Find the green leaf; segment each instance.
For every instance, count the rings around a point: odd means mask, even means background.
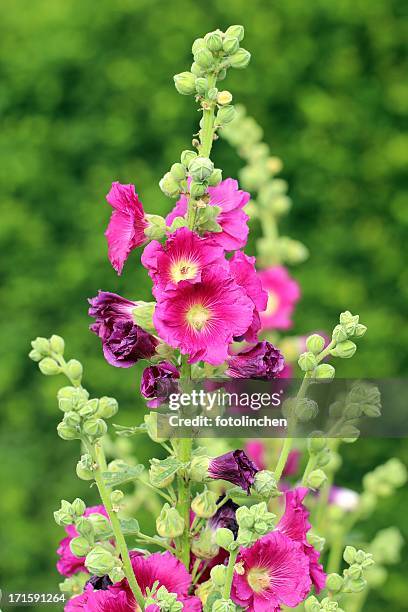
[[[136,435],[145,434],[147,433],[147,429],[145,424],[142,424],[139,426],[128,427],[114,424],[113,426],[116,430],[116,434],[121,437],[130,437]]]
[[[171,456],[161,461],[157,460],[152,460],[152,467],[150,473],[150,480],[153,485],[160,488],[161,483],[169,478],[175,474],[184,464],[176,458]]]
[[[123,518],[125,519],[120,519],[120,522],[121,530],[124,535],[128,535],[137,534],[140,532],[140,528],[139,524],[137,520],[133,518]]]
[[[135,466],[131,466],[124,463],[122,469],[115,471],[111,471],[103,472],[102,475],[105,485],[111,487],[115,487],[119,485],[139,478],[144,470],[145,469],[143,465],[139,464]]]
[[[228,490],[228,495],[231,500],[236,503],[240,505],[244,505],[249,507],[262,501],[264,501],[262,497],[256,494],[247,495],[243,489],[237,486],[232,488]]]
[[[211,592],[207,598],[204,608],[203,612],[212,612],[212,607],[215,602],[220,599],[222,599],[222,594],[218,591],[213,591],[215,592]]]

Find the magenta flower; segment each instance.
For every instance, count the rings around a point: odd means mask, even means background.
[[[144,231],[148,225],[142,205],[138,198],[134,185],[129,184],[125,185],[115,181],[106,197],[108,202],[114,209],[111,216],[108,227],[105,233],[108,244],[108,255],[112,265],[119,275],[121,274],[125,261],[132,250],[148,241],[147,240]]]
[[[227,251],[237,250],[245,246],[248,235],[248,215],[244,212],[243,208],[248,202],[250,198],[250,194],[244,191],[238,189],[238,183],[235,179],[228,178],[215,187],[210,187],[208,191],[210,198],[209,204],[213,206],[219,206],[221,210],[216,220],[222,226],[222,231],[217,233],[211,233],[214,243],[222,247]],[[175,207],[167,217],[166,222],[169,226],[176,217],[185,215],[187,211],[187,198],[183,195],[178,201]]]
[[[143,371],[141,380],[140,389],[142,395],[149,400],[147,403],[148,407],[155,408],[159,406],[166,400],[170,393],[175,392],[177,388],[177,384],[175,380],[180,378],[180,374],[176,367],[170,362],[164,361],[156,365],[152,365],[148,367]]]
[[[238,570],[234,574],[231,596],[234,602],[245,608],[246,612],[279,612],[281,604],[290,607],[296,607],[305,599],[311,588],[311,581],[309,575],[309,561],[302,549],[302,545],[279,532],[274,531],[261,538],[249,548],[242,548],[237,559]]]
[[[282,474],[283,476],[288,477],[295,475],[298,472],[300,459],[301,457],[301,452],[297,449],[290,451],[290,452]]]
[[[114,592],[109,589],[97,590],[92,587],[89,583],[82,594],[72,598],[65,604],[64,612],[133,612],[137,609],[126,591],[116,591]]]
[[[215,531],[220,528],[226,528],[232,531],[236,538],[238,531],[238,524],[236,520],[236,511],[239,506],[231,500],[229,498],[217,511],[215,515],[209,519],[208,524],[211,529]],[[224,496],[222,496],[217,500],[217,505],[223,500]]]
[[[208,469],[209,477],[218,480],[224,480],[241,487],[249,494],[250,488],[254,482],[255,475],[259,471],[253,462],[249,458],[243,450],[234,450],[211,460]]]
[[[164,245],[154,239],[146,247],[141,258],[142,264],[147,268],[154,283],[155,292],[176,286],[180,281],[187,280],[198,283],[201,279],[201,273],[204,267],[216,263],[227,266],[222,247],[214,245],[211,239],[200,238],[197,234],[187,228],[183,227],[169,235]]]
[[[79,572],[88,572],[84,565],[85,557],[79,558],[72,554],[69,546],[72,539],[79,535],[74,525],[69,525],[65,527],[65,529],[67,536],[60,541],[57,551],[59,558],[56,565],[58,572],[64,576],[69,577]],[[93,506],[86,509],[84,515],[86,517],[92,514],[101,514],[106,517],[108,517],[107,513],[103,505],[99,505],[97,506]]]
[[[106,360],[112,365],[118,367],[129,367],[135,364],[139,359],[148,359],[154,355],[158,340],[153,336],[134,323],[132,315],[133,310],[139,306],[137,302],[130,301],[114,293],[99,291],[97,296],[88,300],[91,306],[88,313],[91,317],[95,318],[95,323],[91,324],[90,328],[102,341],[104,355]]]
[[[291,317],[296,303],[300,297],[300,289],[298,283],[290,277],[286,268],[279,266],[275,266],[267,269],[262,270],[258,273],[264,288],[268,294],[268,304],[265,312],[261,314],[261,320],[263,329],[289,329],[292,325]]]
[[[267,468],[266,459],[266,449],[265,445],[262,441],[258,440],[251,440],[246,443],[245,447],[245,451],[249,458],[255,463],[259,470],[263,470]]]
[[[276,528],[280,532],[284,534],[293,540],[302,544],[304,552],[309,560],[309,569],[310,577],[318,594],[325,586],[326,580],[326,575],[321,564],[318,563],[320,553],[312,545],[308,543],[306,535],[311,527],[309,520],[309,512],[303,503],[309,489],[302,487],[285,492],[285,511]]]
[[[279,350],[267,341],[261,341],[255,345],[229,357],[227,361],[228,365],[227,374],[233,378],[246,378],[266,380],[271,380],[278,377],[284,366],[284,360],[283,356]]]
[[[257,342],[257,332],[261,329],[261,324],[259,312],[263,311],[267,308],[268,296],[267,292],[263,289],[261,281],[255,269],[255,257],[250,257],[246,255],[241,251],[237,251],[230,260],[230,270],[234,279],[245,291],[249,298],[253,301],[254,305],[253,319],[250,327],[247,331],[241,338],[237,338],[237,340],[245,340],[249,342]]]
[[[235,336],[244,335],[252,321],[254,305],[243,290],[230,276],[227,270],[217,264],[202,270],[201,282],[192,284],[188,281],[181,281],[176,288],[167,289],[162,295],[153,317],[155,326],[161,338],[172,347],[180,349],[181,353],[189,355],[189,362],[192,363],[203,360],[213,365],[219,365],[225,361],[228,355],[228,346]]]

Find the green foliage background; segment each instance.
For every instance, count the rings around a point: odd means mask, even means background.
[[[0,138],[1,216],[1,398],[1,588],[8,590],[56,591],[55,548],[61,533],[51,519],[60,499],[82,495],[91,503],[96,494],[74,478],[76,444],[59,441],[54,432],[58,417],[54,397],[59,382],[41,377],[27,357],[31,337],[57,332],[68,339],[68,352],[86,362],[86,384],[94,393],[115,395],[120,399],[122,423],[137,423],[143,408],[137,392],[139,369],[127,371],[111,368],[104,362],[97,339],[88,332],[87,299],[101,288],[116,291],[131,298],[149,299],[150,285],[135,253],[129,258],[123,278],[117,277],[107,259],[103,233],[110,213],[104,199],[111,181],[134,182],[148,212],[164,213],[170,205],[158,189],[158,181],[183,148],[188,147],[198,119],[191,99],[176,94],[171,75],[189,68],[191,40],[212,29],[242,22],[246,29],[245,45],[254,55],[249,69],[231,75],[226,85],[264,127],[266,139],[283,161],[295,207],[285,224],[285,231],[306,243],[312,252],[308,263],[292,271],[303,287],[303,298],[297,311],[294,332],[330,328],[342,308],[358,312],[370,330],[352,362],[342,364],[341,375],[386,377],[406,374],[408,272],[405,264],[408,211],[403,176],[408,160],[408,137],[405,131],[408,108],[408,88],[403,43],[407,33],[403,0],[209,0],[202,2],[183,0],[1,0],[0,106],[2,118]],[[340,482],[357,489],[363,473],[392,454],[408,459],[407,443],[400,441],[363,441],[348,448]],[[402,610],[407,597],[403,565],[393,569],[387,587],[370,598],[366,610]],[[375,517],[363,526],[368,538],[379,528],[396,523],[406,534],[407,491],[383,503]],[[235,177],[241,162],[222,140],[215,149],[215,162]],[[139,459],[144,460],[152,450],[138,443]]]

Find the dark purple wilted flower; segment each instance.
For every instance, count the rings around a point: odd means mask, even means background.
[[[98,576],[94,575],[87,581],[86,585],[91,584],[94,590],[107,590],[113,584],[111,579],[110,579],[108,575]]]
[[[140,387],[141,394],[148,400],[147,405],[151,408],[155,408],[161,405],[167,398],[170,393],[174,391],[177,385],[175,379],[180,379],[180,374],[176,367],[171,363],[166,360],[156,365],[148,366],[143,372]]]
[[[228,358],[228,368],[226,373],[233,378],[240,378],[270,380],[277,378],[284,367],[284,358],[280,351],[268,341],[261,341],[255,345]]]
[[[154,355],[158,340],[153,336],[135,324],[132,314],[134,309],[138,306],[137,302],[130,301],[114,293],[99,291],[97,296],[88,300],[91,306],[88,312],[91,317],[95,318],[95,323],[90,325],[90,329],[102,339],[104,356],[109,363],[117,367],[129,367],[135,364],[139,359],[149,358]]]
[[[238,524],[236,520],[236,511],[239,506],[231,500],[229,498],[217,511],[215,515],[209,520],[209,527],[214,530],[221,528],[225,528],[229,529],[234,533],[234,537],[237,538],[238,528]],[[217,500],[217,504],[221,503],[225,496],[223,495]]]
[[[208,469],[209,476],[214,479],[225,480],[241,487],[249,494],[251,485],[253,484],[255,475],[259,471],[253,462],[251,461],[243,450],[234,450],[211,460]]]

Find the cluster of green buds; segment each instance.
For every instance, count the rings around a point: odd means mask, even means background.
[[[366,494],[376,497],[388,497],[392,496],[397,488],[404,486],[407,481],[407,470],[404,464],[397,458],[391,458],[386,463],[376,467],[373,471],[366,474],[363,479],[364,492],[362,498]]]
[[[238,544],[247,547],[255,543],[258,539],[272,530],[275,524],[276,515],[268,511],[268,508],[266,502],[260,502],[262,503],[252,505],[251,507],[243,506],[239,507],[236,512],[236,519],[239,527],[237,539]]]
[[[115,548],[107,542],[103,544],[98,544],[86,555],[85,562],[85,566],[91,575],[101,576],[108,575],[113,583],[117,582],[123,579],[125,575],[123,569],[122,561],[116,554]]]
[[[89,574],[86,572],[79,572],[68,578],[66,578],[63,582],[59,583],[59,590],[63,593],[69,598],[73,597],[82,593],[89,578]]]
[[[278,484],[274,472],[267,470],[259,470],[255,476],[254,482],[252,488],[255,493],[261,497],[268,500],[281,494],[278,488]]]
[[[118,402],[113,398],[105,396],[99,399],[97,398],[89,399],[89,395],[85,389],[75,387],[67,386],[60,389],[58,393],[58,403],[60,408],[64,413],[63,420],[58,424],[57,429],[58,434],[61,438],[66,440],[79,439],[86,439],[93,443],[106,434],[107,430],[107,425],[105,419],[112,417],[118,412]]]
[[[32,349],[29,354],[30,359],[38,363],[41,373],[47,376],[57,375],[63,372],[75,385],[80,385],[83,372],[82,364],[73,358],[66,363],[63,357],[65,348],[65,343],[63,338],[54,334],[49,339],[42,337],[38,337],[31,342]]]
[[[338,602],[327,597],[323,598],[320,602],[315,596],[310,596],[304,603],[304,608],[305,612],[345,612],[344,609],[339,606]]]
[[[146,607],[152,605],[154,608],[164,612],[180,612],[183,608],[183,603],[177,600],[177,594],[173,593],[169,593],[165,586],[161,586],[157,589],[159,582],[157,580],[152,589],[146,589],[146,598],[145,603]]]

